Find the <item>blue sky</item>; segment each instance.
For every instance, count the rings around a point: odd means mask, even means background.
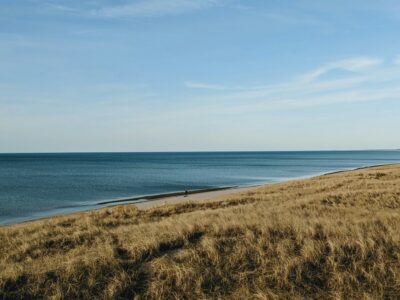
[[[184,0],[87,0],[1,0],[0,5],[0,152],[115,151],[267,150],[348,149],[400,148],[400,1],[325,1],[303,0],[296,1]]]

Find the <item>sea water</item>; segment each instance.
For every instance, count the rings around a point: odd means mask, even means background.
[[[283,181],[298,178],[302,178],[339,170],[345,170],[374,165],[400,163],[400,151],[310,151],[308,152],[197,152],[175,153],[68,153],[46,154],[0,154],[0,224],[14,223],[54,215],[102,207],[97,203],[114,199],[134,197],[189,190],[205,189],[226,186],[244,186]]]

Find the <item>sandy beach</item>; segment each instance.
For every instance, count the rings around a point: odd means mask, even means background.
[[[218,199],[222,197],[227,197],[235,195],[236,196],[247,192],[255,189],[260,186],[254,186],[250,187],[235,187],[227,189],[221,190],[204,192],[189,194],[186,196],[183,195],[166,197],[154,200],[145,201],[133,204],[140,209],[147,209],[161,206],[165,205],[169,205],[190,202],[200,202],[213,201]]]

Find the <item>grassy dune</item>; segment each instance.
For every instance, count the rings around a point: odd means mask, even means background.
[[[133,206],[123,206],[0,228],[0,299],[31,298],[76,298],[187,299],[225,298],[234,299],[273,299],[290,298],[353,299],[400,298],[400,165],[367,169],[260,187],[253,191],[226,197],[214,202],[184,204],[139,211]]]

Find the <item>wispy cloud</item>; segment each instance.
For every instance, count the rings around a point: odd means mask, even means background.
[[[49,9],[53,10],[57,10],[67,12],[77,12],[77,9],[74,8],[66,5],[63,5],[58,3],[50,2],[44,2],[43,4]]]
[[[395,58],[394,62],[396,65],[400,65],[400,55],[399,55]]]
[[[127,17],[136,17],[159,16],[173,14],[180,14],[209,8],[222,5],[224,0],[141,0],[139,1],[132,1],[128,4],[105,7],[92,11],[92,14],[97,16],[110,18]]]
[[[199,89],[216,90],[223,90],[227,89],[225,86],[217,84],[212,84],[197,82],[188,81],[184,83],[187,88],[195,89]]]
[[[289,110],[306,108],[323,106],[347,103],[369,102],[376,101],[385,101],[396,100],[400,98],[400,89],[395,87],[390,88],[372,89],[358,89],[343,91],[339,91],[327,94],[319,94],[315,93],[307,96],[298,96],[290,94],[284,95],[281,99],[271,98],[266,98],[261,101],[254,102],[254,99],[248,98],[246,103],[245,101],[232,105],[225,105],[214,104],[205,109],[207,113],[212,112],[227,114],[243,114],[260,113],[268,111],[281,110]]]
[[[280,10],[268,8],[262,8],[255,6],[250,1],[245,3],[236,2],[231,5],[232,8],[240,11],[243,13],[251,14],[254,17],[262,17],[262,18],[281,25],[296,25],[294,26],[303,25],[322,25],[327,22],[315,17],[314,15],[302,13],[297,10],[292,10],[288,9],[284,10]]]
[[[335,62],[328,63],[312,71],[299,76],[294,80],[273,85],[241,87],[240,89],[225,89],[223,93],[209,95],[205,98],[199,96],[199,106],[195,107],[196,112],[229,114],[258,113],[265,111],[276,110],[295,109],[345,103],[350,103],[378,101],[391,101],[400,99],[400,89],[398,85],[400,78],[400,72],[399,68],[382,65],[383,60],[375,58],[362,58],[358,57]],[[334,69],[342,69],[352,72],[344,76],[340,75],[332,79],[321,78],[322,75]]]
[[[343,70],[351,72],[359,72],[367,69],[371,67],[379,65],[383,63],[382,59],[367,57],[357,57],[355,58],[347,59],[333,62],[329,63],[318,68],[306,74],[302,75],[301,79],[304,81],[312,81],[317,79],[321,76],[331,71],[336,70]]]

